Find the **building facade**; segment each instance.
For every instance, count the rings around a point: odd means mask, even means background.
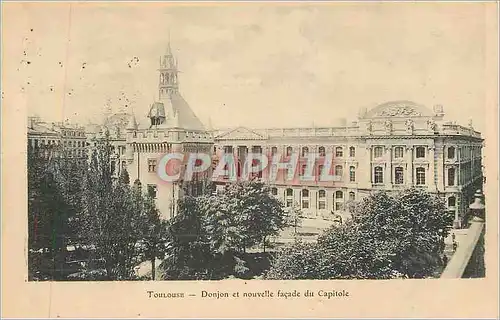
[[[160,58],[158,95],[160,99],[150,105],[146,124],[140,125],[132,115],[126,129],[126,147],[120,161],[127,166],[132,181],[139,180],[155,193],[160,210],[166,218],[175,214],[175,201],[183,195],[182,183],[166,183],[160,180],[156,172],[160,156],[169,152],[195,152],[210,153],[217,163],[217,155],[223,153],[233,153],[238,160],[238,175],[249,152],[266,154],[270,160],[273,156],[281,155],[281,161],[286,162],[292,154],[299,154],[297,172],[303,173],[308,154],[314,153],[318,156],[313,170],[317,178],[331,156],[331,172],[339,178],[334,181],[287,179],[284,174],[277,174],[275,179],[269,179],[276,167],[272,164],[257,176],[270,185],[272,193],[282,200],[286,207],[298,205],[307,216],[327,219],[346,214],[348,204],[378,190],[395,191],[410,187],[417,187],[439,195],[445,200],[449,213],[454,215],[457,228],[473,196],[474,191],[482,187],[483,180],[481,154],[483,141],[479,132],[475,131],[470,123],[469,128],[445,121],[443,107],[438,105],[431,109],[410,101],[398,101],[388,102],[360,112],[357,120],[349,123],[341,118],[335,127],[289,128],[254,129],[241,127],[230,130],[206,130],[179,92],[177,61],[173,56],[169,45],[166,54]],[[230,183],[222,179],[219,184]]]
[[[80,160],[82,161],[87,158],[88,147],[86,131],[84,127],[74,124],[58,122],[49,123],[42,121],[41,117],[32,116],[28,117],[27,138],[29,146],[37,148],[44,146],[49,146],[60,156],[70,159]]]
[[[338,126],[327,128],[307,128],[251,129],[241,127],[226,132],[214,131],[214,142],[217,150],[234,151],[242,167],[246,152],[260,150],[270,158],[278,154],[284,162],[294,153],[299,157],[297,170],[299,175],[304,174],[308,153],[315,153],[317,158],[313,168],[315,180],[286,179],[284,175],[277,175],[275,179],[270,179],[271,172],[275,169],[271,163],[270,170],[262,172],[262,179],[270,184],[272,193],[279,197],[287,207],[297,204],[307,216],[326,218],[349,215],[346,209],[349,203],[378,190],[395,191],[411,187],[417,187],[439,195],[445,200],[448,212],[455,217],[455,227],[459,226],[462,217],[469,205],[475,190],[482,188],[483,179],[481,158],[482,140],[480,134],[471,127],[465,127],[444,121],[444,111],[442,106],[435,106],[432,110],[410,101],[396,101],[384,103],[360,114],[357,121],[347,124],[346,120],[340,120]],[[334,181],[320,181],[319,177],[329,156],[331,161],[331,173],[339,178]]]
[[[396,101],[388,102],[360,112],[356,121],[348,122],[340,118],[334,127],[286,128],[255,129],[240,127],[229,130],[207,130],[191,109],[179,91],[178,64],[168,44],[165,54],[161,56],[158,71],[158,99],[149,105],[147,117],[137,119],[133,113],[119,112],[106,118],[103,124],[85,129],[61,125],[49,126],[31,118],[28,127],[28,139],[31,144],[50,143],[65,145],[72,157],[88,156],[88,150],[107,134],[115,150],[111,164],[117,177],[124,168],[128,171],[131,183],[139,184],[155,198],[162,216],[167,219],[175,215],[177,200],[186,193],[198,195],[211,175],[211,169],[195,176],[192,183],[186,183],[182,178],[174,182],[165,182],[158,176],[158,167],[163,156],[168,153],[190,154],[195,153],[209,154],[217,165],[219,154],[232,153],[237,160],[237,176],[241,175],[248,152],[266,154],[269,159],[278,156],[280,162],[287,162],[296,154],[298,158],[296,171],[299,177],[287,178],[286,170],[278,170],[275,163],[269,163],[268,168],[254,177],[269,184],[271,192],[282,201],[285,207],[299,206],[305,215],[312,218],[332,219],[347,216],[349,204],[377,190],[395,191],[411,187],[422,188],[445,199],[448,212],[455,217],[455,224],[458,228],[476,189],[482,189],[483,175],[481,154],[483,143],[481,136],[471,125],[466,127],[444,120],[444,108],[438,105],[431,109],[411,101]],[[307,167],[307,161],[312,153],[316,156],[312,171],[313,179],[300,179]],[[327,167],[329,172],[337,178],[333,181],[322,181],[318,178]],[[217,181],[219,188],[231,180],[223,178]],[[180,171],[184,172],[187,159],[183,159]]]
[[[181,179],[174,182],[166,182],[160,179],[157,170],[162,156],[168,153],[178,153],[182,154],[193,153],[211,153],[213,146],[213,139],[182,96],[179,90],[177,61],[173,55],[169,44],[164,55],[160,57],[160,63],[158,71],[158,100],[151,103],[146,119],[137,120],[134,114],[130,115],[126,130],[125,153],[119,156],[122,166],[126,167],[129,174],[131,183],[140,183],[144,189],[156,199],[157,206],[164,218],[169,218],[175,215],[177,200],[187,192],[195,195],[200,193],[209,177],[209,172],[197,175],[192,183],[187,183]],[[187,159],[184,158],[182,170],[184,171]]]

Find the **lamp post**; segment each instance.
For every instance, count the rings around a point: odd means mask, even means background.
[[[474,196],[475,198],[473,203],[469,205],[470,213],[473,216],[472,221],[483,222],[485,221],[485,206],[482,201],[483,195],[481,191],[482,190],[477,190]]]

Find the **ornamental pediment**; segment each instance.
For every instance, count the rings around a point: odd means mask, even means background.
[[[425,107],[410,101],[395,101],[391,102],[388,102],[380,105],[367,112],[362,118],[375,118],[398,117],[432,117],[433,113]]]
[[[413,107],[408,105],[402,104],[398,104],[400,105],[395,105],[386,109],[383,110],[377,113],[376,116],[385,117],[395,117],[420,116],[423,114],[417,110]]]
[[[229,131],[225,133],[222,133],[216,136],[215,139],[220,140],[262,140],[266,139],[266,137],[254,131],[244,127],[239,127],[237,128]]]

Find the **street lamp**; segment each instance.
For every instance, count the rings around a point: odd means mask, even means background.
[[[482,201],[483,195],[481,191],[482,190],[477,190],[474,196],[475,198],[473,203],[469,205],[470,213],[473,217],[472,221],[483,222],[485,221],[485,206]]]

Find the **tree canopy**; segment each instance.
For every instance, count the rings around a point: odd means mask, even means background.
[[[442,263],[443,242],[450,229],[452,218],[445,213],[444,203],[437,197],[419,189],[413,188],[392,195],[385,192],[379,192],[365,198],[355,205],[352,219],[339,226],[333,226],[323,232],[319,237],[317,243],[309,245],[296,244],[281,251],[267,275],[267,279],[378,279],[399,277],[420,278],[431,276]]]

